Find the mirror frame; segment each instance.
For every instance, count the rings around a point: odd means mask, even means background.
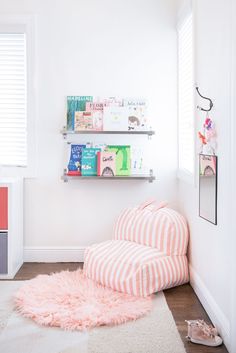
[[[199,172],[198,170],[199,178],[199,217],[205,220],[214,225],[217,225],[217,206],[218,190],[217,192],[218,186],[218,158],[216,155],[212,155],[201,153],[199,155]],[[204,217],[200,214],[200,199],[201,201],[200,194],[200,170],[201,156],[205,156],[214,157],[216,162],[215,169],[215,178],[216,176],[215,185],[215,214],[215,219],[216,220],[212,221]]]

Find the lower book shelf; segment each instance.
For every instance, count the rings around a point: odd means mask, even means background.
[[[150,182],[150,183],[154,181],[156,179],[154,175],[153,176],[153,171],[154,170],[150,169],[149,174],[140,174],[125,176],[78,176],[68,175],[66,169],[65,169],[62,177],[61,178],[64,182],[68,182],[70,180],[102,180],[106,179],[107,180],[146,180]]]

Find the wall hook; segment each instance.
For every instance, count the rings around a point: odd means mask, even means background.
[[[211,111],[212,107],[213,107],[213,103],[211,99],[206,97],[200,94],[202,93],[199,92],[199,88],[200,87],[196,86],[196,90],[200,97],[204,99],[209,101],[210,105],[209,109],[205,109],[199,106],[197,106],[197,109],[207,112]]]

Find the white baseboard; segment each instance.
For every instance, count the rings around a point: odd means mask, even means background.
[[[86,248],[87,247],[25,247],[24,250],[24,262],[83,262],[84,260],[84,252]]]
[[[190,264],[190,283],[193,289],[200,301],[210,318],[212,322],[218,330],[220,334],[224,341],[225,345],[230,353],[230,322],[224,314],[205,285],[200,277]]]

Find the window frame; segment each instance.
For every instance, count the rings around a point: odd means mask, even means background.
[[[9,15],[0,15],[0,33],[26,33],[26,62],[27,84],[26,88],[27,92],[27,161],[27,165],[25,166],[4,165],[0,166],[0,173],[5,177],[35,177],[36,173],[36,123],[35,100],[35,48],[34,44],[35,32],[35,22],[34,17],[30,15],[26,16],[18,15],[13,16]]]
[[[177,38],[177,110],[178,108],[177,117],[177,141],[178,145],[177,154],[178,167],[177,172],[177,178],[182,181],[195,186],[197,185],[197,181],[196,172],[197,168],[196,147],[196,119],[194,118],[196,114],[196,96],[194,93],[194,83],[196,75],[195,68],[195,34],[194,25],[195,21],[193,8],[191,0],[185,2],[178,12],[176,28]],[[190,171],[180,167],[179,158],[179,139],[180,141],[179,132],[179,74],[179,59],[178,54],[179,46],[178,35],[178,31],[189,15],[192,15],[193,27],[193,106],[193,118],[192,116],[193,130],[193,172],[191,173]]]

